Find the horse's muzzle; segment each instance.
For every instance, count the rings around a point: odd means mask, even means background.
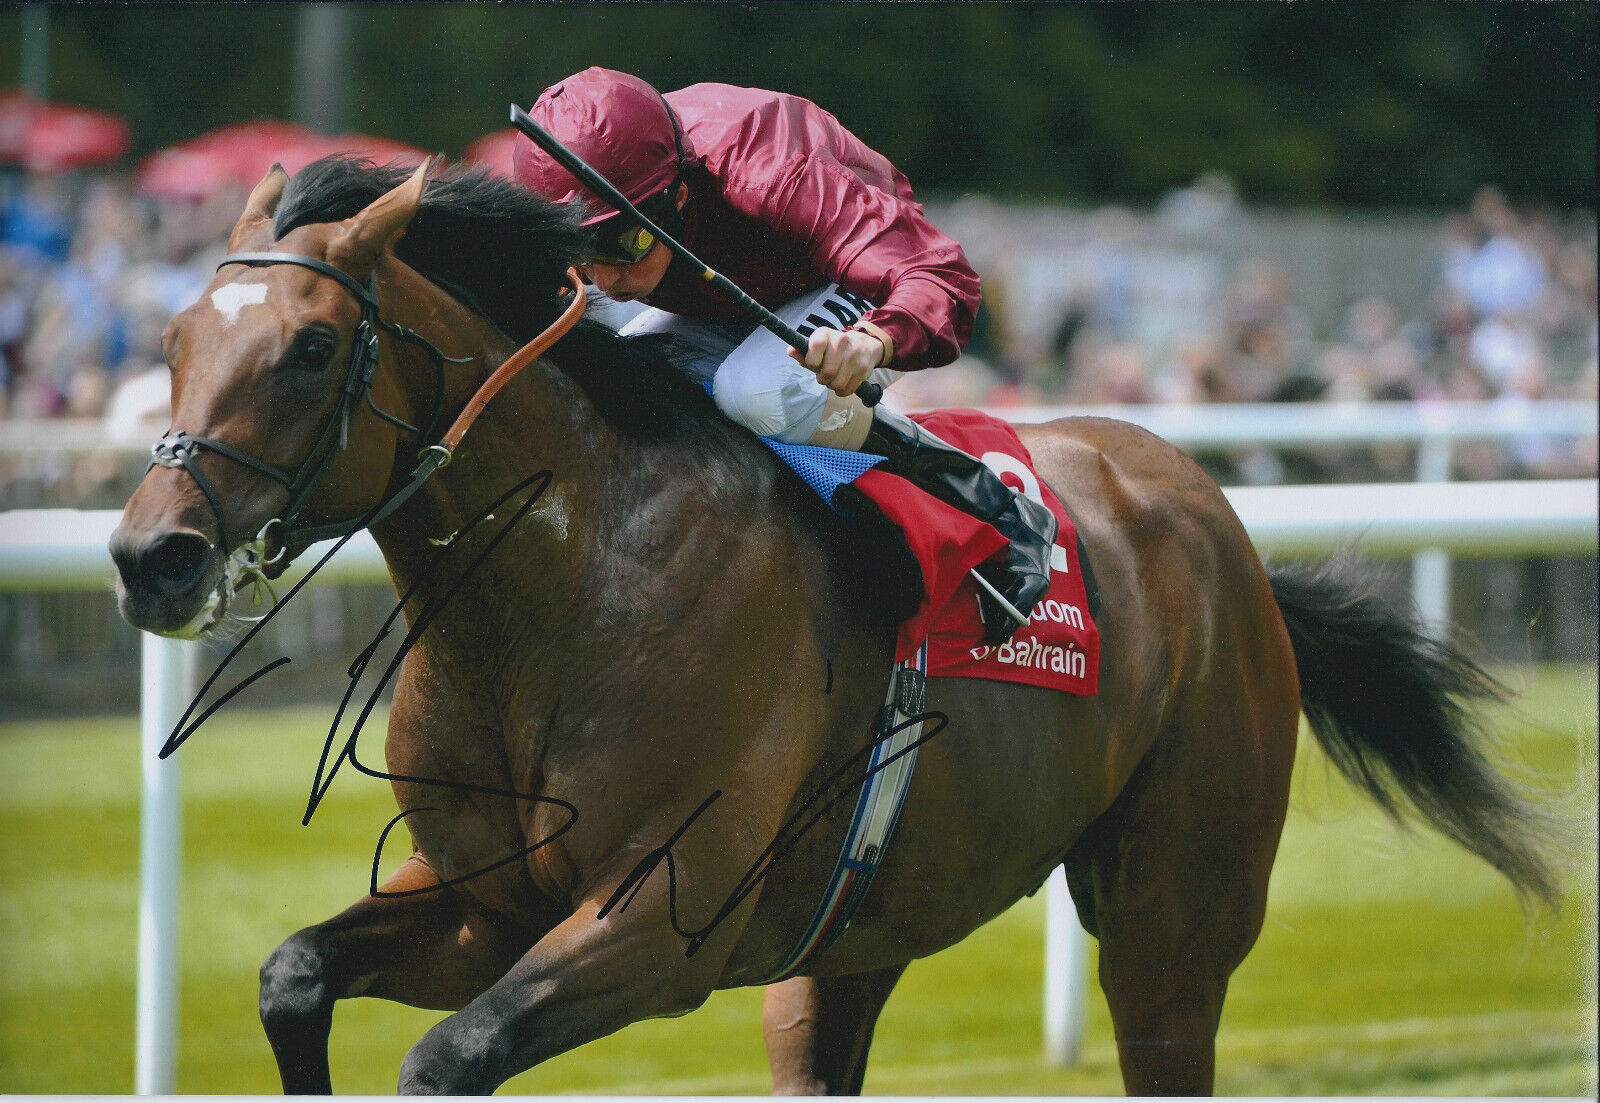
[[[125,524],[114,531],[108,548],[116,566],[119,610],[133,627],[160,634],[190,637],[203,634],[217,619],[213,607],[224,564],[221,556],[202,533],[184,529],[170,529],[147,532],[130,531]]]

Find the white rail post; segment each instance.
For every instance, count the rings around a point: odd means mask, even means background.
[[[1086,1019],[1088,971],[1088,935],[1081,925],[1067,885],[1064,869],[1058,866],[1047,881],[1044,1005],[1044,1044],[1046,1061],[1058,1067],[1074,1065],[1080,1060]]]
[[[1451,609],[1452,560],[1445,548],[1433,547],[1417,551],[1413,557],[1412,591],[1413,599],[1423,623],[1434,638],[1442,640],[1448,637]],[[1444,436],[1430,436],[1423,439],[1419,447],[1416,468],[1416,481],[1420,483],[1450,482],[1453,451],[1451,439]]]
[[[141,877],[136,1017],[136,1093],[140,1095],[173,1095],[175,1082],[179,969],[179,883],[182,849],[182,791],[178,755],[160,761],[157,755],[194,694],[200,645],[147,634],[142,636],[141,731],[142,800],[141,817]]]

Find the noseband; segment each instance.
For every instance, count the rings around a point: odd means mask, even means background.
[[[405,485],[368,512],[350,520],[320,525],[293,525],[313,486],[347,444],[350,418],[363,401],[381,418],[425,440],[431,436],[438,420],[444,389],[444,363],[467,364],[472,358],[451,358],[410,328],[382,319],[374,279],[366,287],[332,264],[310,256],[276,252],[229,253],[217,267],[240,263],[251,266],[298,265],[338,281],[358,299],[362,311],[338,404],[324,424],[308,456],[291,472],[216,440],[179,431],[170,433],[152,445],[152,467],[184,468],[196,482],[213,508],[223,555],[232,551],[219,495],[194,460],[201,449],[212,451],[284,485],[290,498],[284,511],[264,525],[250,544],[254,559],[245,567],[256,572],[279,565],[293,542],[311,543],[344,536],[384,520],[420,488],[433,473],[447,464],[467,429],[497,391],[519,371],[564,335],[584,312],[585,296],[577,274],[568,270],[576,295],[557,321],[493,372],[445,434],[420,450],[418,465]],[[436,372],[433,412],[422,430],[379,409],[371,399],[371,388],[379,359],[379,330],[422,346],[432,359]],[[276,529],[278,550],[268,558],[268,541]]]

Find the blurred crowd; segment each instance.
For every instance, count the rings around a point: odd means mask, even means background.
[[[1078,214],[1071,231],[1051,236],[1046,219],[976,199],[931,208],[932,216],[962,241],[985,280],[985,305],[970,352],[957,365],[904,378],[894,393],[905,406],[1486,399],[1596,398],[1596,240],[1593,214],[1517,208],[1492,186],[1479,191],[1468,209],[1434,219],[1425,292],[1404,305],[1378,294],[1360,293],[1319,323],[1300,300],[1284,259],[1241,251],[1241,228],[1250,221],[1225,177],[1212,173],[1142,213],[1113,205]],[[165,386],[159,338],[167,319],[195,299],[209,280],[244,196],[227,189],[202,202],[153,201],[133,194],[125,174],[0,174],[0,415],[12,419],[109,418],[112,430],[162,407]],[[1533,474],[1593,473],[1593,442],[1531,450],[1519,462]]]
[[[1437,218],[1426,263],[1426,290],[1416,303],[1401,305],[1374,293],[1352,296],[1339,317],[1316,324],[1298,298],[1283,258],[1238,253],[1248,217],[1225,178],[1213,173],[1143,214],[1112,205],[1078,219],[1076,233],[1035,234],[1030,247],[990,204],[955,205],[947,215],[984,276],[988,324],[980,324],[979,351],[1011,401],[1048,403],[1484,399],[1513,392],[1528,397],[1594,396],[1596,361],[1596,243],[1593,211],[1561,214],[1544,206],[1520,213],[1494,186],[1480,189],[1468,210]],[[1016,284],[1057,284],[1054,296]],[[1049,325],[1046,340],[1039,340],[1039,322]]]
[[[1252,222],[1225,176],[1210,174],[1143,213],[1112,205],[1056,222],[1038,211],[1022,221],[983,201],[963,200],[941,214],[984,276],[985,304],[969,357],[953,368],[910,376],[896,386],[895,395],[918,406],[1273,402],[1486,401],[1514,405],[1546,399],[1597,400],[1597,271],[1595,213],[1516,208],[1495,186],[1481,187],[1467,209],[1426,221],[1410,255],[1403,242],[1367,265],[1415,270],[1389,275],[1392,286],[1417,288],[1407,301],[1366,290],[1338,297],[1319,320],[1297,296],[1290,263],[1304,271],[1316,262],[1291,256],[1297,245],[1318,240],[1313,226],[1298,234],[1249,232]],[[1488,445],[1457,450],[1458,477],[1569,477],[1596,473],[1593,437],[1575,442],[1519,441],[1508,449]],[[1346,477],[1407,477],[1411,468],[1402,451],[1338,470],[1338,461],[1312,463],[1289,482]],[[1285,482],[1282,464],[1259,449],[1245,449],[1230,462],[1209,464],[1223,481]],[[1326,233],[1383,238],[1386,224],[1352,216]],[[1270,239],[1278,255],[1259,250]]]
[[[168,319],[196,299],[207,282],[244,197],[228,189],[201,203],[156,203],[132,194],[126,176],[95,174],[27,175],[8,173],[0,177],[0,411],[14,419],[103,417],[118,386],[163,366],[159,337]]]

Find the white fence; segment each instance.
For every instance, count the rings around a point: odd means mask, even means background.
[[[1191,453],[1208,453],[1249,445],[1316,447],[1351,446],[1388,442],[1418,444],[1414,479],[1422,484],[1449,481],[1455,446],[1466,441],[1544,441],[1595,436],[1598,411],[1592,402],[1569,400],[1499,400],[1478,402],[1310,403],[1060,406],[1002,408],[989,411],[1014,423],[1029,423],[1076,415],[1111,417],[1138,424]],[[145,456],[151,434],[132,424],[55,420],[0,422],[0,455],[21,455],[34,465],[57,463],[64,457],[92,452]],[[1451,570],[1448,552],[1437,546],[1421,545],[1413,554],[1413,595],[1426,622],[1441,630],[1447,620]]]
[[[1595,436],[1598,410],[1593,402],[1571,400],[1454,402],[1195,404],[1001,407],[990,412],[1014,423],[1031,423],[1085,414],[1133,422],[1188,451],[1212,451],[1252,445],[1307,446],[1356,444],[1380,441],[1445,441]]]
[[[1137,423],[1185,450],[1205,452],[1256,444],[1289,446],[1352,445],[1382,441],[1455,443],[1470,440],[1595,436],[1597,415],[1595,403],[1575,400],[1512,401],[1504,400],[1464,402],[1183,404],[1005,407],[987,411],[1014,423],[1034,423],[1077,414],[1107,417]],[[98,420],[51,419],[40,421],[0,421],[0,454],[65,455],[108,452],[147,457],[150,442],[161,428],[112,427]]]
[[[1383,443],[1413,443],[1418,446],[1414,476],[1418,483],[1449,482],[1456,445],[1472,441],[1540,441],[1594,437],[1599,419],[1595,403],[1569,400],[1523,401],[1503,399],[1483,402],[1349,403],[1274,403],[1218,405],[1111,405],[1091,407],[1043,406],[993,411],[1015,423],[1038,422],[1073,415],[1103,416],[1135,423],[1191,453],[1213,453],[1246,446],[1327,447]],[[1425,622],[1442,633],[1449,619],[1451,563],[1447,549],[1425,542],[1413,546],[1412,596]]]
[[[1421,547],[1439,545],[1469,556],[1584,553],[1593,550],[1596,479],[1567,479],[1428,484],[1408,483],[1224,488],[1224,493],[1263,554],[1296,555],[1322,553],[1347,542],[1359,543],[1364,554],[1403,557]],[[0,592],[110,590],[113,568],[105,546],[121,515],[115,510],[43,510],[0,511]],[[317,583],[381,582],[388,579],[378,547],[369,534],[361,531],[317,574]],[[301,555],[283,576],[293,581],[332,544],[318,544]]]

